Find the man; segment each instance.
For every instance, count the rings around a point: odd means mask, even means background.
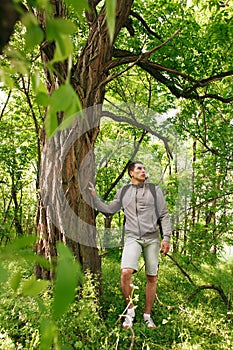
[[[133,285],[132,282],[132,274],[137,271],[139,256],[143,253],[145,264],[145,269],[147,281],[146,286],[146,297],[144,315],[144,320],[149,328],[154,328],[156,327],[151,317],[151,312],[156,294],[156,284],[158,272],[158,259],[160,250],[164,254],[168,253],[170,247],[169,243],[171,235],[170,221],[168,212],[164,197],[160,188],[156,187],[157,210],[155,210],[155,201],[147,180],[145,168],[142,162],[131,162],[128,168],[128,173],[131,179],[130,186],[125,192],[122,199],[121,193],[124,186],[117,193],[114,199],[111,203],[107,204],[101,201],[96,195],[95,188],[91,182],[89,188],[94,199],[95,208],[104,213],[112,214],[118,211],[123,207],[126,219],[125,228],[126,237],[122,256],[121,267],[121,286],[123,295],[127,305],[127,311],[123,325],[125,329],[132,327],[135,316],[135,310],[131,298]],[[158,219],[158,214],[160,218],[163,234],[162,242],[160,243]]]

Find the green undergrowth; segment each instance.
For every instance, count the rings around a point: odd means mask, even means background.
[[[215,266],[203,266],[199,269],[187,266],[181,261],[182,266],[192,279],[195,285],[191,284],[178,267],[167,257],[160,259],[159,278],[157,289],[158,297],[154,305],[152,315],[158,328],[152,330],[147,329],[143,321],[144,296],[145,292],[145,279],[143,261],[140,261],[140,271],[133,276],[133,282],[136,287],[133,296],[136,307],[136,321],[132,331],[122,329],[122,313],[125,307],[120,287],[120,250],[112,249],[103,257],[102,266],[102,281],[97,281],[88,272],[84,277],[83,284],[77,288],[75,300],[68,309],[58,320],[56,325],[61,349],[110,349],[130,349],[197,350],[201,349],[212,350],[227,350],[233,347],[233,336],[232,313],[230,309],[223,301],[218,291],[213,289],[200,290],[188,303],[189,296],[201,285],[213,285],[220,286],[230,302],[232,298],[232,280],[233,262],[229,261]],[[40,349],[40,323],[42,315],[39,305],[42,301],[45,306],[45,312],[51,308],[53,296],[50,286],[36,298],[23,295],[20,291],[14,292],[10,287],[9,282],[4,282],[1,289],[0,316],[0,350],[17,349]],[[20,269],[25,278],[29,277],[33,272],[32,266],[28,263],[20,266],[15,262],[7,266],[13,272]],[[97,290],[100,285],[102,286],[102,298],[100,301]],[[47,348],[43,344],[43,349]]]

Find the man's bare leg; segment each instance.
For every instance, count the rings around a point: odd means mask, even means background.
[[[126,302],[126,306],[127,305],[129,309],[134,307],[131,299],[133,287],[132,286],[132,275],[134,270],[132,269],[122,269],[121,274],[121,286],[122,292]]]
[[[150,316],[154,302],[156,294],[156,288],[157,276],[151,276],[147,275],[146,294],[146,299],[144,315],[144,320],[146,321],[149,328],[154,328],[156,327]]]
[[[146,297],[145,312],[146,314],[150,314],[153,306],[156,294],[156,288],[157,276],[151,276],[147,275],[146,292]]]
[[[133,269],[123,269],[121,273],[121,284],[122,292],[126,302],[127,307],[127,311],[125,315],[124,321],[122,325],[125,329],[131,328],[133,325],[135,314],[135,312],[132,300],[132,293],[133,289],[132,282],[132,277]]]

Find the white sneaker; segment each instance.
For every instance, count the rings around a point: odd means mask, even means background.
[[[156,328],[156,326],[153,321],[151,317],[149,318],[144,319],[145,322],[148,328]]]
[[[124,329],[132,328],[135,316],[135,315],[127,313],[127,314],[124,315],[125,319],[122,325]]]

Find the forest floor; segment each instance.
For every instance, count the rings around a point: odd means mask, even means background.
[[[164,257],[160,260],[159,277],[157,288],[158,298],[153,306],[152,316],[157,326],[157,329],[148,329],[144,323],[143,317],[145,286],[145,277],[143,259],[139,264],[140,268],[138,273],[134,274],[133,281],[135,288],[133,297],[136,308],[136,321],[132,329],[122,329],[123,313],[125,306],[120,287],[120,264],[121,252],[118,248],[106,251],[102,260],[102,297],[100,301],[96,291],[96,285],[101,281],[94,281],[92,275],[87,273],[84,278],[84,283],[78,290],[76,298],[66,313],[58,320],[56,325],[59,339],[61,346],[49,346],[44,338],[42,343],[40,337],[41,326],[48,327],[47,335],[49,340],[51,328],[48,323],[40,322],[44,317],[38,307],[41,298],[46,306],[51,309],[52,301],[51,286],[36,298],[23,295],[20,290],[15,291],[11,288],[12,282],[2,283],[1,290],[0,315],[0,350],[20,349],[57,350],[79,349],[94,350],[104,349],[163,350],[228,350],[233,347],[233,313],[231,308],[233,288],[233,259],[225,260],[216,264],[204,264],[198,268],[184,259]],[[29,261],[20,267],[21,273],[26,279],[33,273],[33,269]],[[19,270],[19,265],[13,262],[7,266],[12,271]],[[66,291],[64,287],[64,299]]]

